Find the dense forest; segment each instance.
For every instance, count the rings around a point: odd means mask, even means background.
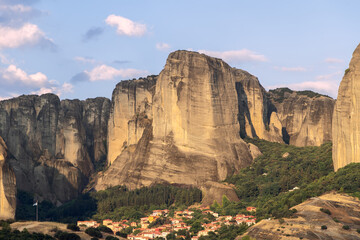
[[[131,191],[125,187],[121,186],[110,188],[106,190],[84,194],[73,200],[66,203],[59,207],[55,207],[51,202],[44,201],[39,204],[39,220],[48,220],[68,223],[91,218],[98,220],[109,218],[114,220],[129,219],[138,219],[144,216],[150,211],[157,209],[163,209],[173,207],[180,207],[184,208],[202,200],[202,193],[199,189],[190,187],[180,187],[169,185],[157,185],[149,187],[145,187]],[[34,199],[32,195],[26,192],[18,191],[18,202],[16,216],[16,220],[35,220],[35,207],[33,207]]]

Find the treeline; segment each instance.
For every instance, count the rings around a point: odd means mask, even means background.
[[[251,166],[241,170],[239,174],[229,177],[226,181],[235,185],[237,194],[242,203],[248,206],[254,206],[261,210],[256,212],[258,218],[268,217],[269,210],[264,209],[276,197],[283,193],[286,193],[294,189],[298,188],[302,189],[311,183],[333,172],[332,155],[332,143],[326,143],[319,147],[298,147],[256,139],[247,139],[245,140],[258,146],[263,155],[258,157]],[[271,211],[270,212],[276,215],[283,215]],[[289,207],[281,206],[284,209]]]
[[[131,219],[138,219],[144,216],[149,211],[160,209],[168,208],[173,205],[180,206],[189,206],[197,202],[201,202],[202,198],[202,194],[201,190],[192,187],[188,188],[184,188],[168,185],[157,185],[150,187],[145,187],[131,191],[130,191],[125,187],[115,187],[102,191],[92,193],[92,197],[96,199],[98,203],[97,213],[94,218],[103,219],[108,217],[112,219],[122,219],[126,218]]]
[[[129,219],[138,219],[144,216],[150,211],[157,209],[163,209],[168,208],[173,205],[180,206],[189,206],[196,202],[201,202],[202,198],[202,192],[196,188],[187,188],[168,185],[157,185],[149,187],[145,187],[131,191],[123,186],[113,187],[106,190],[84,194],[73,200],[66,203],[59,207],[54,206],[52,203],[45,201],[39,203],[39,220],[48,220],[69,223],[92,218],[99,220],[110,218],[114,220]],[[23,191],[18,191],[17,196],[18,200],[17,204],[16,217],[17,220],[35,220],[35,214],[34,199],[33,195]]]

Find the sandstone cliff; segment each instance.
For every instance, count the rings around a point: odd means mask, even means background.
[[[332,132],[333,134],[333,162],[335,171],[344,166],[352,162],[360,162],[360,104],[360,45],[358,45],[354,52],[348,68],[345,72],[345,74],[340,84],[338,92],[338,96],[334,111]]]
[[[238,119],[238,94],[236,90],[236,77],[233,70],[225,63],[219,59],[212,58],[195,52],[177,51],[169,55],[164,69],[160,74],[154,87],[155,81],[150,79],[141,79],[132,82],[133,86],[128,83],[119,83],[113,94],[113,108],[109,122],[109,161],[111,165],[108,170],[100,174],[95,185],[95,189],[102,189],[115,185],[124,184],[131,188],[139,187],[162,182],[201,186],[204,182],[222,180],[227,176],[250,164],[253,160],[246,144],[240,137],[240,125]],[[130,120],[139,118],[141,120],[139,125],[131,129]],[[124,134],[115,133],[118,129]]]
[[[255,137],[266,140],[276,142],[283,142],[282,131],[282,126],[274,107],[265,90],[261,85],[256,77],[243,70],[233,69],[236,79],[236,89],[238,93],[239,118],[241,135],[243,137],[247,136],[252,138]]]
[[[275,108],[283,129],[282,130],[283,138],[286,143],[297,146],[319,146],[327,141],[331,141],[332,137],[331,129],[332,125],[332,116],[335,103],[335,100],[327,96],[322,95],[309,91],[293,91],[287,88],[279,88],[281,89],[270,90],[269,92],[270,98]]]
[[[105,162],[106,150],[105,144],[106,140],[106,129],[110,108],[110,100],[103,98],[99,98],[85,101],[73,100],[60,101],[56,95],[50,94],[40,96],[32,95],[20,97],[0,102],[0,134],[8,144],[8,150],[15,157],[9,160],[14,169],[17,180],[17,187],[22,190],[35,193],[38,198],[50,200],[55,203],[69,200],[77,196],[86,184],[90,176],[94,171],[93,163],[101,159]],[[95,142],[94,136],[98,137]]]
[[[16,180],[14,172],[8,162],[7,155],[7,148],[2,138],[0,136],[0,219],[2,220],[15,219],[16,199]]]

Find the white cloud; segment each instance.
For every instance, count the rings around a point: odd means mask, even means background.
[[[44,43],[53,45],[53,41],[45,36],[45,35],[38,27],[38,26],[30,23],[26,23],[19,28],[14,28],[6,26],[0,26],[0,49],[9,48],[15,48],[27,45],[34,45]]]
[[[303,72],[307,71],[307,69],[303,67],[275,67],[273,68],[280,71],[289,72]]]
[[[160,50],[165,50],[163,51],[168,50],[172,47],[168,44],[166,43],[165,43],[157,43],[156,46],[157,49]]]
[[[97,66],[89,71],[86,70],[82,72],[75,75],[70,81],[76,83],[74,82],[88,81],[93,82],[98,81],[113,80],[119,78],[129,79],[130,78],[136,78],[145,76],[149,75],[149,72],[145,70],[131,69],[119,69],[104,64]]]
[[[18,24],[26,21],[36,16],[38,16],[42,13],[40,11],[33,8],[29,6],[26,6],[22,4],[10,5],[1,5],[1,0],[0,2],[0,15],[1,21],[2,23],[13,24]]]
[[[145,34],[147,30],[145,24],[143,24],[137,23],[129,19],[119,16],[112,14],[107,17],[105,21],[108,25],[113,26],[117,28],[117,32],[119,35],[134,36],[141,36]]]
[[[338,89],[340,83],[341,77],[342,72],[336,72],[329,74],[316,76],[315,81],[306,81],[298,83],[286,84],[276,85],[272,86],[268,86],[267,89],[273,89],[281,87],[287,87],[294,90],[311,90],[325,94],[326,94],[335,98],[337,97]]]
[[[38,90],[30,92],[32,93],[30,94],[43,95],[41,94],[53,93],[59,96],[63,95],[64,94],[73,92],[73,85],[69,83],[65,83],[61,86],[43,87]]]
[[[267,61],[267,58],[263,55],[259,54],[247,49],[243,49],[241,50],[222,51],[217,51],[199,50],[200,53],[203,53],[207,55],[223,59],[224,61],[233,62],[247,62],[252,61],[259,62],[263,62]]]
[[[90,81],[91,81],[112,80],[117,77],[130,78],[142,76],[146,75],[149,73],[147,71],[134,69],[117,69],[103,64],[103,65],[98,66],[93,69],[90,71],[84,71],[88,76]]]
[[[6,92],[6,95],[10,95],[9,97],[1,97],[6,98],[15,97],[19,95],[17,92],[20,92],[20,94],[26,93],[37,94],[53,93],[59,95],[59,96],[66,93],[72,92],[73,86],[69,83],[64,83],[61,85],[55,80],[49,80],[47,76],[43,73],[39,72],[33,74],[29,74],[20,68],[12,64],[6,68],[0,69],[0,88],[2,92]],[[12,92],[11,94],[8,92]]]
[[[326,58],[324,61],[327,63],[343,63],[344,61],[344,60],[336,58]]]
[[[80,57],[78,56],[73,59],[75,60],[82,63],[87,63],[94,64],[97,62],[92,58],[84,57]]]

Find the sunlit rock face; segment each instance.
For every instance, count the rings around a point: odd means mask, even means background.
[[[149,84],[150,79],[141,79],[132,82],[132,88],[124,87],[122,82],[118,85],[113,94],[113,107],[109,123],[109,152],[114,154],[108,157],[111,167],[97,178],[96,189],[103,189],[110,186],[125,184],[132,188],[163,182],[201,186],[204,182],[222,180],[227,176],[250,164],[253,159],[246,144],[240,137],[240,131],[238,101],[238,94],[236,90],[236,77],[232,68],[222,61],[199,53],[184,51],[177,51],[169,55],[165,67],[156,80],[156,84]],[[119,132],[126,133],[117,139],[111,135],[112,124],[119,127]],[[139,126],[132,131],[129,123],[131,119],[137,120]],[[114,139],[113,144],[110,143]]]
[[[335,171],[348,164],[354,162],[360,162],[360,44],[355,50],[349,65],[349,69],[347,69],[339,87],[337,100],[334,111],[332,132],[333,136],[333,162]]]
[[[73,100],[60,101],[56,95],[46,94],[41,96],[31,95],[18,97],[0,102],[0,134],[8,144],[8,151],[14,157],[10,159],[10,164],[14,169],[17,180],[17,187],[22,190],[35,193],[36,198],[50,200],[55,203],[60,203],[72,199],[78,195],[86,184],[90,176],[94,171],[93,163],[106,159],[106,139],[107,125],[110,109],[110,100],[103,98],[90,99],[85,101]]]
[[[335,100],[327,96],[322,95],[309,91],[293,91],[287,88],[280,88],[269,91],[269,95],[274,107],[276,108],[277,114],[283,128],[282,129],[283,138],[286,143],[297,146],[319,146],[325,142],[332,140],[332,115],[334,110]]]
[[[7,147],[5,143],[0,136],[0,219],[2,220],[15,219],[16,201],[16,178],[13,170],[8,161]]]

